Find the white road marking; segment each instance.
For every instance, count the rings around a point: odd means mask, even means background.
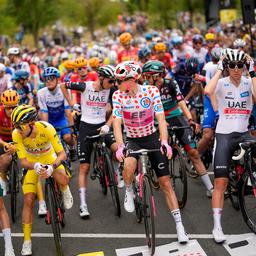
[[[63,233],[60,235],[64,238],[130,238],[128,239],[137,238],[145,238],[145,234],[118,234],[90,233]],[[210,239],[212,238],[212,234],[188,234],[189,238],[192,239]],[[32,233],[32,237],[49,238],[53,237],[53,233]],[[162,239],[169,238],[177,238],[177,234],[156,234],[156,238]],[[24,237],[23,233],[12,233],[12,237]]]

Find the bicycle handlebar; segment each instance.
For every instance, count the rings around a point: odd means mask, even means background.
[[[131,150],[127,150],[127,153],[134,154],[145,154],[153,152],[157,152],[161,150],[159,149],[139,149],[141,150],[132,151],[134,150],[129,151]]]
[[[240,154],[236,156],[232,156],[232,160],[236,160],[236,161],[241,159],[244,155],[246,151],[244,148],[243,150],[242,143],[239,143],[240,148],[241,150]]]
[[[191,126],[168,126],[168,128],[167,126],[168,130],[172,130],[173,131],[181,129],[191,129]]]
[[[85,140],[88,139],[94,139],[104,137],[107,135],[113,135],[113,131],[111,131],[111,132],[99,134],[90,136],[86,136]]]
[[[61,127],[57,127],[54,129],[58,132],[63,131],[61,130],[66,129],[71,128],[75,130],[75,126],[73,125],[69,126]]]

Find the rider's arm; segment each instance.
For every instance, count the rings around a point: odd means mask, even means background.
[[[28,93],[27,96],[29,100],[28,105],[34,105],[34,101],[33,98],[32,93]]]
[[[6,143],[7,142],[3,141],[0,137],[0,145],[4,146]]]
[[[69,126],[73,126],[74,125],[74,121],[71,110],[72,109],[69,108],[65,109],[65,114],[67,118]]]
[[[40,89],[37,94],[38,101],[38,105],[40,110],[40,118],[43,122],[44,121],[48,122],[48,108],[46,102],[45,96],[44,93],[44,89]]]
[[[189,120],[193,119],[191,113],[188,108],[184,100],[180,101],[179,100],[178,104],[182,111],[184,115],[187,119],[188,120]]]
[[[113,120],[113,115],[111,114],[106,123],[106,126],[107,124],[110,128],[112,126]]]
[[[204,93],[210,96],[214,95],[216,88],[217,84],[219,80],[222,76],[222,72],[221,70],[217,70],[217,72],[215,74],[206,86],[204,90]]]
[[[73,107],[74,103],[75,104],[71,98],[69,93],[66,87],[65,83],[61,83],[60,86],[61,89],[65,98],[70,106]]]
[[[160,135],[160,139],[161,141],[164,140],[168,140],[168,136],[167,123],[165,118],[165,114],[163,113],[156,113],[156,115],[155,116],[158,122],[159,131]]]
[[[48,113],[46,112],[40,111],[40,118],[43,122],[44,121],[48,122]]]

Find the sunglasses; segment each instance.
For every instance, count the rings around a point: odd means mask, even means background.
[[[88,68],[84,66],[85,67],[80,67],[76,69],[79,71],[86,69]]]
[[[109,82],[107,83],[113,84],[117,81],[113,79],[111,79],[107,81]]]
[[[46,78],[45,76],[45,81],[52,81],[56,79],[56,76],[47,76]]]
[[[228,66],[229,69],[235,69],[237,66],[238,69],[242,69],[244,67],[244,63],[239,62],[241,63],[239,63],[235,62],[233,63],[229,63]]]
[[[18,106],[9,106],[7,107],[4,108],[9,111],[14,109]]]
[[[202,45],[202,42],[196,42],[193,44],[198,45]]]
[[[158,72],[157,74],[145,74],[146,79],[153,78],[157,78],[159,76]]]

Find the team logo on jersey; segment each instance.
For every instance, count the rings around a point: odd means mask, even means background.
[[[122,117],[121,113],[119,109],[115,109],[117,110],[114,110],[114,115],[118,117]]]
[[[241,98],[248,97],[249,95],[249,91],[246,91],[240,94]]]
[[[163,107],[162,104],[157,104],[156,106],[155,104],[154,110],[155,112],[159,112],[163,111]]]
[[[144,108],[148,108],[150,106],[151,102],[150,98],[148,97],[143,97],[140,101],[141,106]]]
[[[224,87],[228,87],[229,85],[229,83],[224,83]]]

